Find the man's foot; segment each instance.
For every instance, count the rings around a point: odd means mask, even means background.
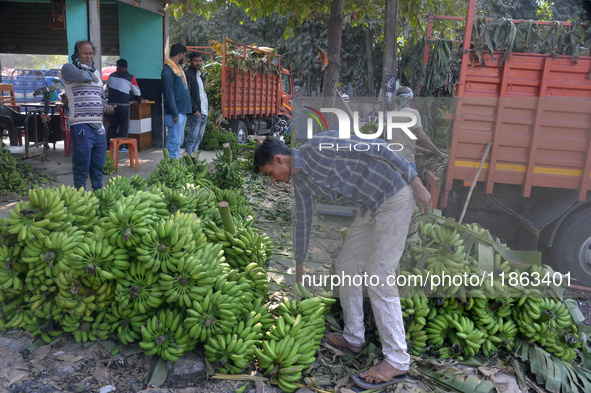
[[[122,153],[128,152],[128,149],[125,147],[121,147],[119,150],[119,152],[124,152]]]
[[[324,337],[325,341],[334,346],[340,350],[343,350],[354,355],[358,355],[363,349],[363,346],[357,347],[352,345],[341,335],[333,333],[329,333]]]
[[[371,368],[368,370],[359,374],[359,377],[368,383],[372,384],[376,384],[390,381],[399,377],[407,374],[407,371],[398,370],[385,360],[376,366]]]

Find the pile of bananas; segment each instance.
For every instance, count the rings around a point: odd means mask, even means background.
[[[10,192],[15,192],[21,195],[25,195],[30,186],[35,185],[42,184],[50,180],[50,179],[34,171],[30,164],[25,163],[19,158],[14,157],[9,150],[5,148],[6,144],[2,143],[0,153],[0,196],[4,196]]]
[[[108,321],[103,322],[106,312],[104,309],[96,317],[88,316],[81,319],[68,315],[67,314],[61,322],[64,331],[73,333],[76,341],[81,344],[90,341],[105,340],[108,338],[110,325]]]
[[[132,183],[131,179],[118,175],[108,180],[105,188],[114,188],[118,190],[122,195],[126,197],[135,193],[138,189]]]
[[[159,283],[160,277],[160,273],[155,273],[149,269],[144,269],[140,262],[134,261],[125,272],[125,277],[116,280],[116,294],[115,298],[120,309],[125,310],[129,305],[134,310],[141,313],[145,313],[152,308],[158,308],[164,300],[162,297],[163,291]]]
[[[216,157],[213,161],[216,169],[215,178],[217,187],[224,189],[237,189],[242,190],[243,180],[242,172],[239,167],[238,161],[232,160],[228,161],[222,152],[218,150]]]
[[[172,159],[162,159],[157,165],[157,169],[153,171],[148,180],[150,186],[154,185],[161,186],[163,185],[169,188],[174,189],[180,188],[185,185],[193,183],[194,177],[187,166],[183,161]]]
[[[491,356],[502,348],[512,351],[516,338],[522,338],[541,345],[549,352],[568,362],[576,357],[576,350],[581,344],[581,338],[564,302],[543,297],[540,288],[532,286],[512,286],[508,284],[509,273],[525,271],[522,265],[513,265],[498,253],[494,253],[494,266],[491,273],[480,270],[474,254],[474,246],[469,251],[464,249],[464,239],[472,234],[491,239],[490,234],[478,224],[470,224],[447,226],[421,220],[418,226],[419,241],[407,242],[407,248],[401,262],[400,275],[426,278],[430,274],[446,274],[451,276],[476,275],[483,278],[481,288],[446,283],[434,288],[429,294],[427,287],[412,287],[408,293],[400,298],[409,352],[418,356],[432,346],[440,358],[468,358],[480,351],[486,356]],[[530,275],[535,272],[542,278],[547,271],[541,264],[524,267]],[[504,275],[504,286],[500,279]]]
[[[97,214],[102,217],[109,215],[109,212],[114,208],[117,201],[123,198],[123,193],[116,187],[105,187],[95,191],[94,196],[98,199]]]

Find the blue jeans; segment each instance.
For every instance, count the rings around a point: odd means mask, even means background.
[[[414,163],[410,163],[411,166],[416,173],[417,171],[416,163],[412,162]]]
[[[179,114],[179,117],[177,123],[174,123],[172,115],[165,115],[165,124],[168,130],[167,146],[166,147],[168,150],[171,158],[178,159],[180,150],[180,146],[183,144],[184,138],[184,130],[187,118],[186,114]]]
[[[200,117],[196,117],[192,114],[187,115],[188,128],[187,137],[185,145],[185,152],[190,155],[193,152],[198,152],[199,146],[204,134],[207,121],[207,115],[202,113]]]
[[[92,187],[95,190],[102,188],[103,172],[107,147],[104,127],[101,125],[99,129],[95,129],[88,124],[78,124],[70,126],[74,153],[73,160],[74,168],[73,172],[74,178],[74,187],[77,189],[81,187],[86,188],[87,178],[90,176]]]

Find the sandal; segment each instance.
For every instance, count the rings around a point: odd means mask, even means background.
[[[387,386],[404,381],[408,377],[408,373],[403,374],[395,376],[389,379],[375,371],[375,366],[367,370],[367,375],[380,380],[384,382],[376,383],[369,383],[365,381],[365,379],[360,377],[361,372],[353,376],[354,382],[359,386],[367,390],[381,388]]]
[[[328,333],[324,338],[329,344],[335,347],[340,350],[345,351],[355,356],[359,355],[362,352],[363,348],[362,346],[356,353],[352,348],[356,348],[353,346],[349,347],[345,345],[351,345],[349,344],[343,345],[343,344],[338,338],[338,337],[342,337],[342,335],[338,335],[334,333]]]

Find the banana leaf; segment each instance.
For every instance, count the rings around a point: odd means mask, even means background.
[[[529,368],[536,377],[537,382],[551,392],[565,392],[574,393],[591,391],[591,373],[587,370],[564,361],[553,355],[552,355],[536,345],[525,340],[517,339],[516,344],[515,352],[520,357],[522,361],[529,363]]]
[[[497,392],[493,382],[489,381],[485,381],[473,375],[457,374],[458,370],[447,368],[443,369],[430,367],[417,367],[417,369],[420,373],[429,377],[446,388],[463,393],[486,393]]]

